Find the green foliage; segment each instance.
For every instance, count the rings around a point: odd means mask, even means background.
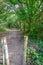
[[[5,32],[7,30],[1,26],[0,25],[0,30],[1,32]]]
[[[25,34],[27,34],[31,36],[31,37],[38,38],[43,38],[43,33],[42,35],[43,31],[43,1],[41,0],[17,0],[19,1],[16,0],[16,3],[15,0],[14,1],[13,0],[10,1],[12,4],[12,1],[13,1],[13,5],[14,4],[19,6],[16,10],[15,8],[15,13],[18,17],[19,22],[20,22],[20,20],[23,25],[20,27],[21,31],[23,29],[22,33],[23,32]],[[17,2],[18,2],[18,3],[17,4]],[[19,25],[20,25],[20,24],[19,23]],[[21,28],[22,26],[22,29]]]
[[[42,64],[43,65],[43,41],[35,39],[30,39],[31,43],[30,41],[30,48],[32,45],[34,49],[35,48],[38,54],[38,59]]]
[[[38,44],[39,50],[38,51],[39,55],[39,59],[43,64],[43,42],[41,42]]]
[[[18,28],[22,31],[24,35],[28,35],[32,37],[33,38],[39,38],[43,40],[42,37],[43,39],[43,0],[6,0],[8,1],[4,0],[1,0],[0,3],[0,19],[5,22],[8,22],[5,24],[9,26],[6,27],[10,28],[8,27],[13,28],[15,27]],[[15,16],[12,15],[16,14],[15,15]],[[3,2],[4,2],[4,3],[3,4]],[[16,17],[17,17],[17,18],[16,19]],[[9,20],[9,18],[10,18],[10,19]],[[12,23],[12,21],[13,21],[13,22]]]
[[[17,4],[18,2],[18,0],[6,0],[12,3],[13,4]]]
[[[36,51],[35,49],[30,47],[29,49],[28,47],[27,54],[27,65],[43,65],[43,61],[42,63],[39,59],[39,55]]]

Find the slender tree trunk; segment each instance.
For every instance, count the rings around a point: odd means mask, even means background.
[[[26,60],[27,50],[28,40],[28,36],[24,36],[24,46],[23,57],[23,65],[26,65]]]
[[[3,65],[5,65],[6,61],[5,63],[5,55],[4,46],[3,49]]]
[[[3,37],[1,40],[1,41],[3,45],[3,51],[4,49],[3,53],[5,50],[5,54],[2,54],[5,55],[6,59],[6,64],[9,65],[9,58],[8,51],[7,42],[6,37]],[[3,57],[3,61],[4,61],[4,56]],[[3,62],[3,63],[4,63],[5,62]]]

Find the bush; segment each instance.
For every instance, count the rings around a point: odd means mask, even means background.
[[[29,49],[28,47],[27,54],[27,65],[42,65],[42,64],[39,59],[39,54],[37,53],[35,49],[30,47]]]
[[[0,26],[0,32],[5,32],[5,28],[2,27],[4,26]]]

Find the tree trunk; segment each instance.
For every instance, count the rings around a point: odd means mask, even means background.
[[[1,41],[3,45],[3,52],[5,52],[5,54],[3,54],[3,61],[4,61],[3,63],[5,62],[4,60],[5,60],[4,58],[6,58],[6,64],[9,65],[9,55],[8,55],[8,47],[7,47],[7,41],[6,41],[6,37],[4,37],[1,39]],[[5,57],[4,57],[5,56]]]
[[[24,36],[24,46],[23,57],[23,65],[26,65],[26,60],[27,50],[28,40],[28,36]]]

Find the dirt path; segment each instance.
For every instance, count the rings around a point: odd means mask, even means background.
[[[17,30],[13,30],[11,31],[6,35],[7,39],[8,47],[9,55],[10,61],[10,65],[22,65],[22,61],[23,49],[23,41],[21,37],[21,33]]]

